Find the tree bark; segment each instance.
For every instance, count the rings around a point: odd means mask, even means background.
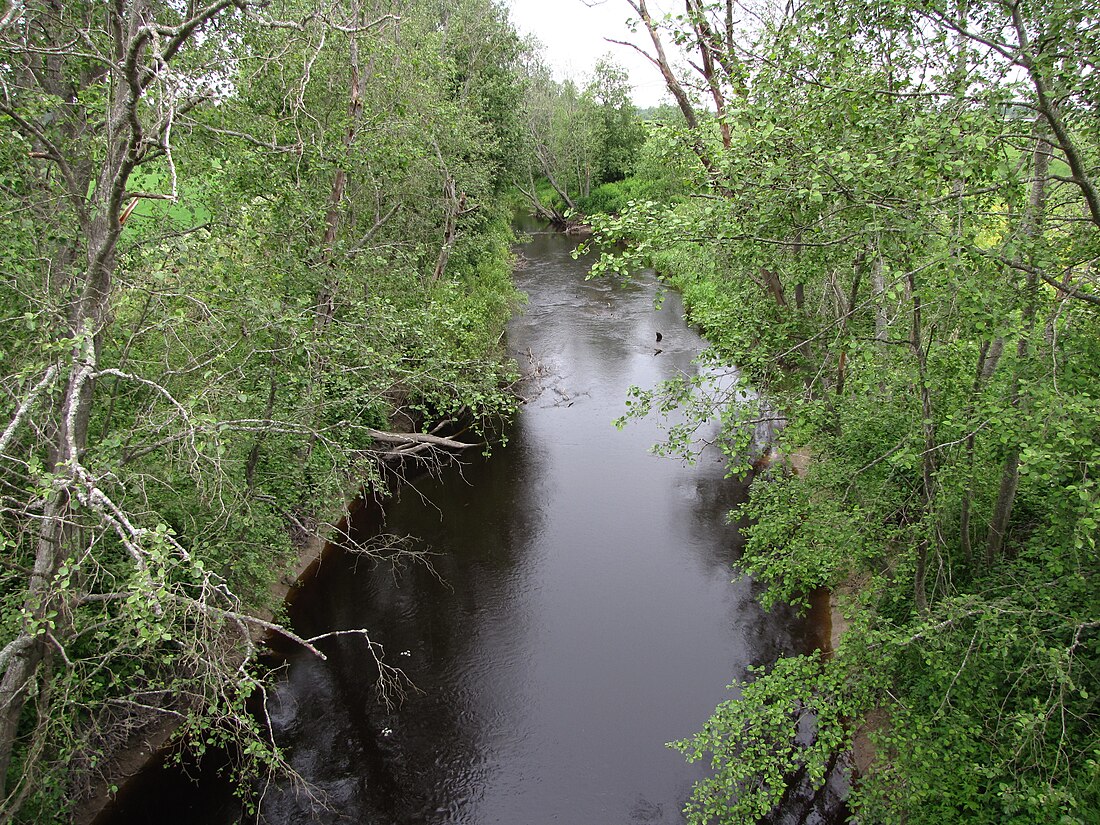
[[[973,473],[976,445],[976,435],[971,431],[966,440],[966,455],[967,481],[960,508],[960,543],[964,560],[969,568],[973,559],[973,553],[971,531],[971,510],[973,494]],[[964,420],[970,420],[985,380],[984,376],[989,355],[992,346],[990,342],[983,342],[980,348],[978,360],[971,392],[971,398]]]
[[[565,229],[567,222],[564,215],[546,206],[539,197],[532,173],[528,169],[528,185],[526,189],[517,179],[514,184],[525,197],[531,206],[537,218],[547,221],[556,228]]]
[[[541,170],[547,181],[558,195],[561,197],[569,209],[577,211],[576,203],[570,195],[567,188],[560,184],[553,173],[552,165],[540,152],[536,151],[540,161]]]
[[[459,194],[456,189],[456,183],[450,172],[445,170],[444,195],[444,233],[442,246],[433,271],[432,282],[436,282],[444,275],[458,236],[458,225],[459,219],[476,211],[477,206],[467,206],[467,198],[465,193]],[[440,160],[442,163],[442,156],[440,152]]]
[[[316,328],[318,333],[322,332],[334,318],[336,306],[336,296],[339,286],[339,274],[333,269],[335,246],[341,219],[341,213],[347,181],[347,170],[342,166],[335,171],[328,201],[322,245],[322,255],[330,270],[318,292],[316,304]],[[345,159],[349,158],[357,134],[359,121],[363,110],[363,90],[358,47],[358,29],[361,25],[362,17],[358,0],[351,0],[351,23],[349,34],[349,59],[350,77],[348,111],[348,125],[343,138]]]
[[[1059,111],[1057,95],[1052,94],[1051,85],[1042,65],[1041,46],[1034,46],[1028,34],[1028,29],[1018,5],[1014,3],[1011,7],[1012,23],[1017,35],[1019,47],[1017,63],[1027,71],[1035,91],[1040,114],[1059,145],[1072,173],[1070,182],[1079,188],[1087,206],[1089,218],[1095,226],[1100,227],[1100,193],[1090,173],[1090,168]],[[1043,191],[1042,198],[1045,203],[1046,178],[1049,166],[1049,158],[1043,172]],[[1044,141],[1044,148],[1049,157],[1050,145]]]
[[[882,255],[875,249],[870,251],[873,256],[871,268],[872,293],[874,297],[875,331],[874,336],[876,341],[883,344],[889,339],[889,321],[886,304],[885,286]]]
[[[675,99],[693,136],[691,147],[706,171],[713,185],[718,177],[718,171],[699,133],[700,125],[698,116],[683,85],[672,70],[660,35],[648,9],[646,0],[626,0],[644,24],[654,48],[655,57],[642,52],[660,71],[668,89]]]
[[[846,304],[842,309],[843,313],[840,320],[840,334],[843,335],[848,329],[850,319],[856,308],[866,262],[866,251],[859,251],[853,266],[853,275],[849,293]],[[838,356],[838,362],[835,395],[838,399],[843,396],[846,382],[846,360],[847,352],[845,347]],[[836,429],[839,433],[839,422]]]
[[[910,349],[917,363],[919,382],[918,387],[921,404],[923,447],[921,459],[921,490],[923,518],[922,529],[927,529],[934,506],[935,495],[936,449],[936,437],[930,388],[927,379],[927,354],[923,341],[922,319],[923,307],[915,276],[911,273],[908,278],[912,309]],[[932,542],[925,536],[918,538],[916,564],[914,578],[914,603],[921,616],[928,612],[927,575],[929,552]]]
[[[1020,447],[1017,441],[1011,448],[1003,463],[1001,479],[990,522],[984,557],[986,568],[991,568],[1002,555],[1019,482]],[[1010,388],[1010,405],[1018,413],[1023,412],[1026,404],[1021,384],[1031,348],[1031,339],[1034,332],[1038,298],[1038,278],[1033,267],[1025,273],[1021,334],[1017,344],[1017,357]],[[1036,139],[1033,155],[1033,176],[1027,210],[1020,233],[1026,241],[1034,241],[1040,235],[1045,212],[1050,162],[1052,147],[1044,134],[1040,133]],[[1036,130],[1041,132],[1041,125],[1037,121]]]
[[[685,0],[687,16],[695,32],[702,63],[701,71],[715,105],[715,113],[719,123],[723,145],[727,151],[731,149],[732,144],[730,127],[727,118],[727,106],[720,79],[716,72],[716,61],[721,41],[716,36],[702,7],[701,0]]]

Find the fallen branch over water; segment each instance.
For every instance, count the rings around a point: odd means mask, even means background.
[[[415,447],[426,445],[461,451],[476,445],[449,438],[425,433],[400,433],[371,429],[367,429],[366,433],[375,440],[384,443],[390,443],[400,445],[407,445]]]

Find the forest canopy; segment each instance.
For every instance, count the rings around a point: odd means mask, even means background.
[[[116,750],[167,719],[196,750],[231,741],[242,759],[241,777],[279,767],[281,754],[244,704],[263,684],[252,638],[268,628],[269,585],[286,571],[303,540],[329,534],[345,503],[364,489],[383,492],[387,461],[419,462],[464,445],[434,428],[453,420],[480,432],[514,406],[501,338],[516,299],[510,280],[508,192],[523,153],[521,60],[525,47],[494,0],[166,1],[35,0],[4,5],[0,23],[0,299],[0,410],[0,600],[0,819],[63,821]],[[364,652],[377,658],[378,648],[364,636]]]
[[[731,393],[695,379],[635,390],[631,415],[684,406],[696,422],[720,416],[733,473],[773,462],[752,484],[750,501],[735,515],[747,523],[748,543],[738,568],[767,586],[766,600],[806,601],[819,587],[832,589],[851,625],[834,651],[781,661],[738,688],[743,698],[723,703],[700,733],[674,746],[713,767],[687,809],[689,823],[753,822],[768,815],[800,777],[819,787],[827,770],[861,739],[849,806],[861,822],[1095,822],[1100,800],[1097,692],[1100,634],[1097,540],[1100,521],[1100,270],[1100,85],[1100,16],[1089,2],[940,2],[812,0],[781,6],[687,0],[678,14],[660,17],[642,0],[624,0],[679,111],[650,129],[644,153],[665,160],[641,191],[663,180],[671,196],[638,198],[619,213],[592,219],[606,253],[596,268],[622,274],[648,263],[680,290],[711,343],[710,361],[741,380]],[[665,449],[690,453],[696,446],[691,422],[672,427]],[[765,456],[754,453],[753,436],[767,423],[774,433]]]

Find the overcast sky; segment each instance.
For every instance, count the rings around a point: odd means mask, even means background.
[[[658,69],[629,47],[609,43],[604,39],[632,40],[640,45],[646,42],[644,29],[632,36],[625,21],[634,14],[625,0],[588,0],[589,5],[583,0],[510,0],[513,21],[522,34],[533,34],[544,44],[544,58],[555,70],[559,79],[570,76],[579,81],[584,80],[601,56],[609,52],[630,74],[636,104],[642,107],[656,105],[665,97],[665,88]]]

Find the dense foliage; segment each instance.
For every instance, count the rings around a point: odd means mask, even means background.
[[[181,721],[195,748],[230,739],[254,771],[279,762],[277,750],[243,706],[261,683],[252,669],[250,634],[267,625],[255,616],[301,541],[327,528],[362,486],[381,488],[386,457],[423,460],[453,442],[421,428],[457,418],[481,427],[511,407],[500,337],[515,299],[509,279],[509,219],[501,204],[522,153],[520,42],[496,0],[335,0],[328,2],[38,0],[5,5],[0,20],[0,314],[2,434],[0,438],[0,820],[64,821],[106,756],[165,719]]]
[[[788,659],[754,677],[697,735],[676,745],[691,759],[709,759],[715,775],[699,785],[688,811],[689,822],[752,822],[770,812],[798,770],[819,783],[831,758],[869,734],[875,758],[851,788],[851,810],[863,822],[1096,823],[1100,806],[1100,741],[1096,686],[1100,672],[1100,486],[1100,198],[1100,98],[1095,61],[1100,51],[1100,15],[1088,3],[807,0],[778,13],[733,14],[742,4],[686,2],[686,13],[661,22],[630,0],[653,42],[690,48],[707,105],[692,97],[690,82],[656,57],[684,116],[650,135],[645,152],[681,158],[683,197],[638,199],[623,214],[596,222],[603,240],[629,244],[624,254],[602,260],[603,270],[623,272],[649,262],[683,292],[693,317],[713,343],[712,360],[739,368],[740,387],[717,390],[704,381],[638,390],[630,408],[638,414],[684,404],[699,418],[722,416],[733,472],[746,470],[761,423],[772,423],[775,463],[755,480],[742,516],[751,524],[741,568],[768,586],[767,599],[802,601],[820,586],[838,590],[851,626],[833,653]],[[669,447],[691,450],[691,427],[676,427]]]
[[[523,109],[527,152],[525,170],[515,179],[515,186],[535,214],[560,228],[590,212],[606,211],[617,203],[615,186],[633,172],[638,152],[644,140],[644,132],[636,109],[630,98],[630,88],[626,72],[606,56],[598,62],[583,89],[579,89],[573,80],[556,81],[548,67],[536,58],[526,67],[526,91]]]

